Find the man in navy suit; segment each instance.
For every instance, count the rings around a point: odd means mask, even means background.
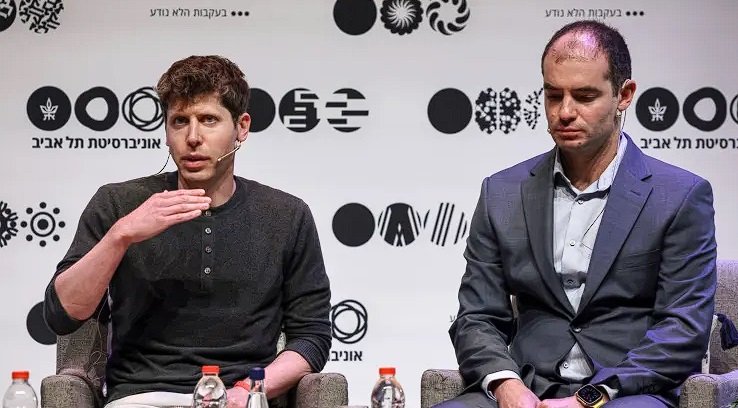
[[[716,248],[711,184],[691,173],[643,154],[621,128],[624,113],[633,100],[637,85],[631,78],[630,54],[622,36],[616,30],[596,21],[581,21],[567,25],[553,35],[542,55],[546,119],[556,148],[484,179],[465,253],[467,265],[459,291],[460,310],[450,330],[461,373],[469,387],[463,394],[442,407],[675,407],[681,383],[691,374],[698,371],[709,340],[716,284]]]

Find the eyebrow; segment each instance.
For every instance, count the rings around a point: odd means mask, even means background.
[[[576,88],[572,91],[575,92],[580,93],[597,92],[601,92],[598,88],[587,86],[583,86],[585,87]],[[544,90],[561,90],[561,88],[558,88],[549,83],[545,82],[543,86]]]

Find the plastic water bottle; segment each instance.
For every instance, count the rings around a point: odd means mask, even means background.
[[[219,372],[219,366],[210,365],[202,366],[202,377],[197,384],[193,396],[193,404],[194,408],[226,408],[227,404],[227,399],[226,388],[221,380],[218,376]]]
[[[12,371],[12,383],[6,392],[3,399],[3,408],[38,408],[38,400],[35,392],[28,382],[29,375],[29,371]]]
[[[268,403],[266,395],[265,378],[265,373],[263,368],[250,368],[249,373],[250,387],[248,401],[245,408],[268,408]]]
[[[396,371],[394,367],[383,367],[379,369],[380,378],[374,385],[371,396],[371,408],[405,408],[405,397],[403,389],[395,377]]]

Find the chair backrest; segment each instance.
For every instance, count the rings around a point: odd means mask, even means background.
[[[738,260],[717,260],[717,289],[715,299],[715,313],[720,313],[724,314],[738,324]],[[722,350],[719,331],[720,325],[718,324],[715,330],[711,333],[710,348],[710,373],[715,374],[724,374],[732,371],[738,369],[738,347],[728,350]]]

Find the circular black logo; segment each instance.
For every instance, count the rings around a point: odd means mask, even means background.
[[[162,107],[155,89],[151,87],[142,87],[126,96],[121,107],[122,114],[127,123],[142,131],[150,132],[159,128],[164,123],[164,116]]]
[[[270,126],[274,119],[276,111],[275,103],[269,94],[263,90],[258,88],[252,88],[251,91],[249,106],[248,111],[251,117],[250,132],[259,132],[264,130]]]
[[[26,235],[26,240],[30,242],[34,239],[34,237],[42,238],[39,242],[40,247],[45,247],[47,243],[45,238],[50,236],[55,241],[59,241],[60,236],[54,232],[57,232],[57,228],[65,228],[65,222],[61,221],[57,222],[56,216],[58,216],[60,212],[59,208],[54,208],[52,211],[53,215],[45,210],[47,206],[46,202],[41,202],[39,206],[41,210],[34,213],[33,208],[27,207],[26,212],[31,218],[30,222],[24,221],[21,222],[21,227],[25,228],[30,226],[32,234]]]
[[[387,243],[397,247],[409,245],[414,242],[419,235],[422,229],[423,222],[418,211],[414,210],[412,206],[404,203],[395,203],[388,206],[380,215],[378,221],[378,227],[379,233]]]
[[[363,339],[367,332],[368,319],[367,312],[363,305],[355,300],[345,300],[332,307],[330,315],[332,326],[332,334],[335,339],[345,344],[353,344]]]
[[[58,28],[60,24],[60,15],[64,7],[62,0],[21,0],[19,8],[19,14],[22,22],[28,24],[30,30],[36,33],[43,34],[48,33],[50,30]]]
[[[18,215],[8,207],[7,203],[0,201],[0,248],[1,248],[7,245],[9,240],[16,236],[18,232],[17,225]]]
[[[472,110],[472,106],[470,101],[466,95],[458,89],[450,88],[446,88],[436,93],[431,99],[428,106],[428,117],[433,127],[437,130],[447,134],[451,134],[459,132],[465,128],[471,120]]]
[[[647,89],[640,97],[636,104],[636,115],[642,126],[651,131],[663,131],[669,128],[675,123],[678,118],[679,112],[679,104],[675,95],[670,91],[664,88],[658,87]]]
[[[358,35],[363,34],[372,28],[376,20],[377,10],[373,0],[337,0],[334,6],[333,15],[335,21],[340,30],[349,35]]]
[[[0,32],[4,31],[10,27],[13,23],[16,17],[17,11],[16,5],[14,0],[0,0]]]
[[[326,104],[326,108],[327,122],[337,130],[343,132],[352,132],[360,129],[363,120],[368,117],[369,112],[365,105],[365,96],[358,91],[350,88],[343,88],[334,92],[330,100]]]
[[[736,95],[732,100],[730,106],[730,115],[734,122],[738,124],[738,95]]]
[[[422,20],[423,11],[419,0],[384,0],[380,11],[381,15],[381,19],[385,27],[393,33],[401,35],[408,34],[418,28]]]
[[[690,94],[685,100],[683,106],[683,112],[685,120],[691,125],[696,128],[703,131],[713,131],[719,128],[724,122],[727,116],[727,102],[725,96],[717,89],[709,87],[704,87]],[[696,104],[705,98],[711,100],[715,108],[715,112],[713,118],[709,120],[705,120],[697,116],[695,110]]]
[[[426,11],[430,26],[436,31],[440,32],[445,35],[450,35],[463,30],[470,16],[470,12],[466,0],[437,0],[431,2]],[[452,9],[449,13],[449,17],[441,16],[447,11],[443,8],[448,8]],[[455,7],[449,7],[449,4]]]
[[[27,115],[32,124],[41,130],[50,131],[58,130],[66,124],[71,116],[71,102],[65,93],[58,88],[51,86],[46,86],[38,89],[31,94],[27,102]]]
[[[468,219],[465,213],[457,208],[455,204],[446,202],[439,205],[434,214],[430,210],[424,218],[424,229],[431,233],[430,238],[432,243],[439,246],[454,245],[464,240],[468,232]]]
[[[118,109],[118,100],[116,95],[109,89],[101,86],[92,88],[82,93],[77,99],[75,103],[75,114],[79,122],[83,125],[95,131],[105,131],[113,127],[117,121],[119,116]],[[106,105],[106,115],[101,119],[94,119],[88,112],[88,106],[93,100],[98,98],[102,99]]]
[[[521,103],[516,91],[506,88],[502,91],[498,93],[489,87],[488,89],[480,93],[476,101],[475,112],[475,120],[481,130],[489,134],[499,129],[504,133],[508,134],[516,129],[521,119]]]
[[[26,323],[28,332],[33,339],[37,342],[44,345],[51,345],[56,343],[56,335],[49,329],[44,320],[43,315],[43,302],[40,302],[35,305],[32,308],[28,313]]]
[[[339,241],[343,244],[350,247],[357,247],[367,243],[374,233],[375,229],[375,220],[373,215],[369,209],[363,205],[358,203],[350,203],[339,208],[333,218],[332,227],[334,234]]]
[[[290,91],[280,100],[279,111],[280,119],[287,128],[296,132],[306,132],[314,128],[320,120],[317,115],[316,103],[319,97],[310,90],[302,88],[298,88]]]

